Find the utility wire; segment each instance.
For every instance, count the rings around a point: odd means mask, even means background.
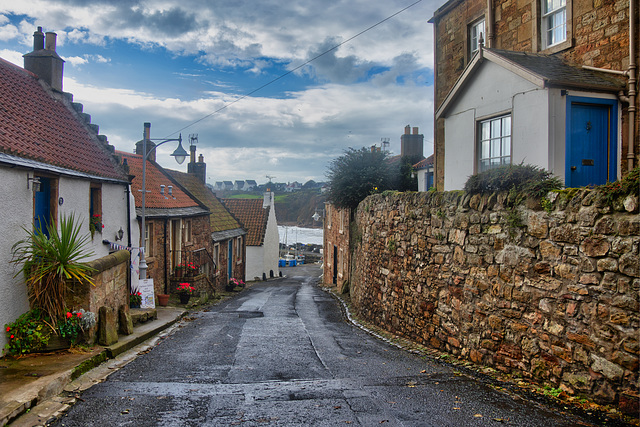
[[[190,127],[214,115],[236,103],[246,98],[279,80],[291,74],[321,57],[337,49],[347,43],[405,11],[423,1],[422,0],[418,0],[393,14],[363,30],[349,38],[317,55],[298,66],[255,89],[226,104],[210,113],[174,132],[167,137],[169,137]]]

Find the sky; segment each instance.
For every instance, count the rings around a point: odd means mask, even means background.
[[[151,138],[176,138],[181,133],[187,151],[189,135],[198,134],[197,151],[207,163],[207,182],[245,180],[284,182],[326,181],[327,166],[346,149],[380,145],[383,138],[389,138],[391,154],[400,154],[400,138],[406,125],[416,126],[424,137],[424,156],[433,154],[433,26],[427,22],[445,0],[297,0],[293,2],[270,0],[17,0],[0,0],[0,57],[23,67],[23,55],[33,50],[33,34],[39,26],[57,34],[57,53],[65,60],[63,90],[72,94],[116,149],[132,153],[136,141],[142,138],[144,122],[151,122]],[[165,167],[186,172],[186,164],[178,165],[169,155],[177,145],[169,141],[157,149],[157,162]]]

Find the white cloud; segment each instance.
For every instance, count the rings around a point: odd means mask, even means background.
[[[20,52],[15,51],[6,49],[0,49],[0,57],[12,63],[21,67],[23,67],[24,63],[23,54]]]

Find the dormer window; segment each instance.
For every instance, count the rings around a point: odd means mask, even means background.
[[[566,4],[566,0],[542,0],[542,14],[541,29],[543,50],[564,41],[567,39],[567,25]]]
[[[480,41],[486,39],[485,32],[485,22],[484,18],[476,21],[469,25],[469,59],[471,59],[474,53],[479,50],[480,45]]]

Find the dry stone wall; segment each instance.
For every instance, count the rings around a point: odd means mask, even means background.
[[[638,401],[639,311],[640,270],[638,198],[634,195],[618,202],[615,209],[607,206],[595,191],[572,190],[550,195],[546,210],[540,209],[540,200],[529,200],[515,209],[507,207],[507,194],[472,196],[461,193],[402,193],[370,196],[359,205],[352,237],[355,244],[352,256],[351,295],[354,308],[359,315],[385,329],[420,343],[505,372],[514,372],[537,382],[559,387],[570,394],[586,395],[601,402],[615,403],[629,411],[637,410]]]

